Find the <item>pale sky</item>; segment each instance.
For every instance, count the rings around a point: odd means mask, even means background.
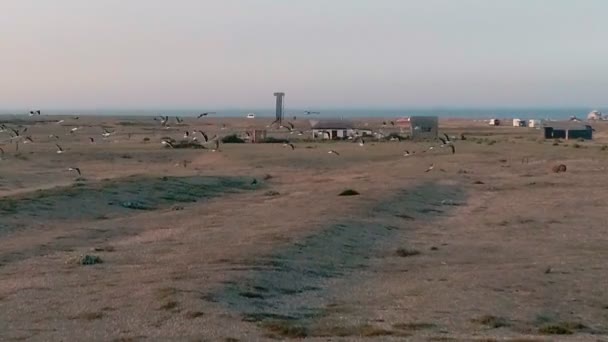
[[[608,1],[600,0],[213,0],[0,0],[0,108],[177,108],[272,107],[274,91],[286,91],[286,103],[292,107],[416,107],[439,106],[482,107],[511,106],[604,106],[608,104]]]

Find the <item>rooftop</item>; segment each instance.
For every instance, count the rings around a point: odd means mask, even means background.
[[[351,121],[345,120],[310,120],[310,124],[312,129],[353,129],[354,127],[353,123]]]
[[[586,130],[591,128],[590,124],[586,122],[574,121],[544,121],[543,123],[543,127],[550,127],[554,129],[559,129],[566,130],[564,129],[573,130]]]

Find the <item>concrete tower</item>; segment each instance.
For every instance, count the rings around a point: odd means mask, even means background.
[[[275,92],[274,95],[276,98],[276,120],[280,123],[282,123],[283,115],[284,103],[283,99],[285,95],[285,93],[281,92]]]

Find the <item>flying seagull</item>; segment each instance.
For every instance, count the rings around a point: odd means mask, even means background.
[[[55,123],[59,124],[63,123],[65,120],[64,121],[63,119],[58,121]]]
[[[176,118],[177,123],[182,123],[183,121],[180,117],[176,116],[175,118]]]
[[[215,112],[205,112],[200,114],[196,117],[199,118],[201,118],[207,116],[211,114],[215,114]]]
[[[71,171],[75,171],[79,174],[77,175],[81,175],[81,171],[80,168],[76,167],[70,167],[66,170]]]
[[[70,132],[70,133],[74,134],[73,133],[78,130],[78,127],[75,127],[71,129]]]
[[[429,172],[434,169],[434,164],[431,164],[425,171],[425,172]]]
[[[403,155],[405,156],[409,156],[412,154],[407,150],[405,150]]]
[[[24,143],[32,142],[32,143],[34,142],[32,138],[30,137],[32,136],[27,136],[25,139]]]
[[[56,153],[59,154],[63,153],[64,151],[62,147],[60,145],[56,144],[55,144],[57,148],[58,149]]]
[[[257,185],[258,183],[257,179],[254,178],[251,183],[251,185]]]
[[[277,119],[275,120],[270,124],[266,127],[270,127],[277,123],[279,123],[280,119]]]
[[[287,142],[283,144],[284,147],[288,147],[287,146],[291,147],[292,150],[295,150],[295,145],[294,147],[293,143],[292,143]]]
[[[337,156],[341,155],[336,151],[335,150],[331,150],[327,152],[330,154],[335,154]]]
[[[365,144],[365,142],[363,138],[361,138],[359,144],[359,145],[363,147]]]
[[[201,130],[199,130],[199,132],[203,137],[206,143],[207,141],[208,143],[209,139],[206,133]]]

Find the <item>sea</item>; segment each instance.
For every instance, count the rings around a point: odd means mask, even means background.
[[[288,118],[292,116],[314,118],[394,118],[412,116],[436,116],[443,118],[488,119],[495,118],[543,119],[556,120],[567,119],[573,116],[578,118],[585,119],[590,111],[595,110],[602,112],[608,112],[608,107],[604,108],[581,107],[579,108],[310,108],[306,109],[300,108],[286,108],[283,115]],[[42,115],[101,115],[127,117],[136,116],[156,116],[161,115],[191,117],[196,116],[202,112],[217,112],[211,116],[224,117],[244,117],[249,113],[253,113],[258,117],[275,117],[275,108],[193,108],[191,109],[62,109],[42,110]],[[0,116],[26,115],[30,111],[6,110],[0,110]],[[305,110],[319,112],[320,114],[305,115]]]

